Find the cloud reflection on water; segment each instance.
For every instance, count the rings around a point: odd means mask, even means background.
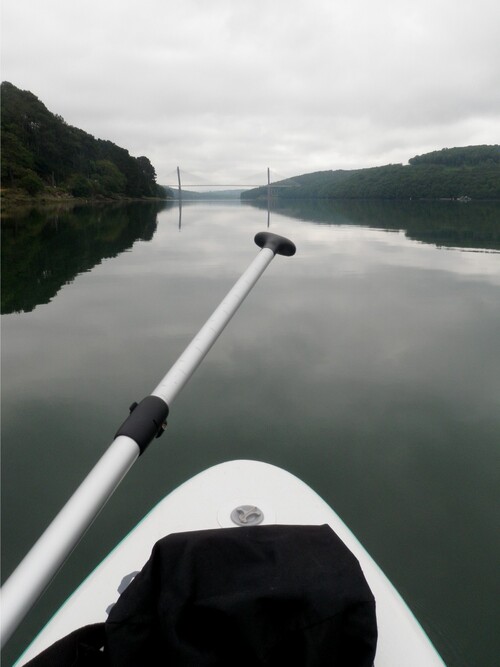
[[[454,610],[465,609],[478,616],[496,608],[486,576],[495,577],[491,553],[500,554],[500,545],[490,529],[496,518],[500,377],[500,269],[495,255],[449,252],[408,239],[403,233],[364,227],[319,224],[273,215],[271,231],[291,237],[299,250],[294,258],[276,257],[174,406],[167,435],[152,448],[93,529],[90,539],[103,548],[118,537],[118,530],[185,477],[225,458],[261,458],[290,469],[305,479],[339,511],[424,616],[437,628],[433,640],[448,632],[463,655],[493,652],[492,642]],[[130,403],[151,391],[258,251],[252,237],[265,228],[266,213],[256,208],[203,204],[187,207],[179,233],[176,208],[160,212],[152,240],[135,242],[129,251],[107,259],[62,288],[54,299],[30,312],[3,317],[3,439],[5,543],[13,545],[6,562],[14,561],[39,524],[27,515],[25,497],[42,492],[49,497],[40,511],[44,517],[114,433]],[[9,479],[8,471],[24,469],[31,464],[28,482]],[[60,459],[69,467],[66,477],[46,489],[47,475],[57,481]],[[137,503],[132,512],[128,496],[133,487]],[[16,531],[20,521],[27,527],[21,538]],[[96,550],[88,548],[88,565]]]

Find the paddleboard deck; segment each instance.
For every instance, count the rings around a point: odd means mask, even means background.
[[[379,635],[375,667],[443,667],[443,662],[418,622],[399,594],[360,543],[338,516],[310,487],[293,475],[275,466],[257,461],[238,460],[219,464],[197,475],[166,496],[125,538],[82,583],[57,612],[16,663],[16,667],[20,667],[56,641],[84,625],[105,621],[112,605],[148,559],[155,543],[167,534],[223,527],[237,527],[236,520],[244,523],[307,525],[328,524],[357,558],[376,601],[378,630]]]

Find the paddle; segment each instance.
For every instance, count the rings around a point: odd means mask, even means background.
[[[286,238],[267,232],[260,232],[254,238],[261,250],[179,358],[150,395],[131,407],[130,415],[120,427],[111,445],[69,500],[2,587],[2,615],[1,646],[6,642],[64,562],[133,464],[154,438],[162,434],[171,403],[199,365],[238,308],[276,254],[291,256],[295,254],[295,245]]]

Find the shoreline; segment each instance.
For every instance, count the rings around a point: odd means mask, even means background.
[[[175,200],[169,198],[151,197],[133,197],[121,196],[107,197],[101,196],[90,198],[76,197],[63,190],[55,188],[48,188],[43,192],[36,195],[32,196],[22,190],[14,188],[1,188],[1,217],[13,211],[18,211],[23,208],[52,206],[59,204],[63,206],[80,205],[117,204],[135,202],[163,202],[167,203]]]

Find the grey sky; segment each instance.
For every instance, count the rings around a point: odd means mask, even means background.
[[[2,0],[2,78],[37,95],[50,110],[63,116],[67,122],[128,149],[132,155],[147,155],[155,166],[160,183],[171,182],[176,165],[216,183],[236,183],[260,171],[264,182],[267,165],[281,178],[322,169],[351,168],[406,161],[413,155],[444,147],[500,142],[500,2],[489,0],[245,0]]]

